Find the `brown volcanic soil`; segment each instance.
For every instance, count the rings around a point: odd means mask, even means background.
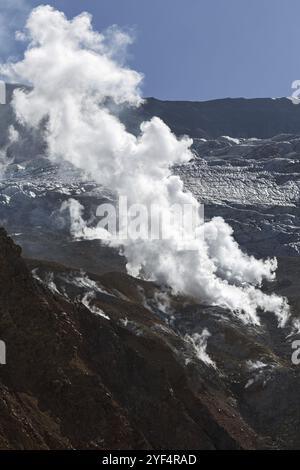
[[[121,297],[103,296],[101,307],[110,320],[93,313],[77,300],[72,301],[52,292],[33,278],[21,255],[21,249],[0,229],[0,337],[7,344],[7,364],[0,367],[0,449],[54,449],[63,448],[134,449],[142,448],[171,449],[255,448],[263,445],[263,441],[243,419],[231,391],[219,378],[217,372],[192,357],[191,347],[150,310],[144,307],[138,300],[138,290],[146,285],[125,275],[104,275],[108,287],[128,292]]]

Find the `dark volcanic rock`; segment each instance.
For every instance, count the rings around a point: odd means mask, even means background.
[[[260,446],[258,436],[243,420],[229,391],[220,381],[216,372],[197,359],[186,369],[187,358],[191,353],[189,345],[183,338],[170,329],[152,312],[135,299],[140,289],[146,289],[147,283],[141,284],[125,275],[107,276],[103,280],[113,290],[103,295],[102,301],[92,308],[87,308],[78,300],[71,300],[69,295],[50,292],[43,284],[32,277],[20,254],[20,249],[0,230],[0,336],[7,344],[7,364],[1,366],[0,399],[0,447],[4,449],[69,448],[127,449],[136,448],[176,449],[253,448]],[[52,270],[61,274],[66,268],[52,265]],[[112,292],[119,292],[117,297]]]
[[[131,131],[137,133],[141,122],[154,116],[162,118],[177,135],[186,134],[194,138],[213,138],[225,135],[248,138],[252,137],[263,138],[269,138],[279,134],[300,134],[300,107],[295,105],[287,98],[272,99],[268,98],[249,99],[241,98],[230,98],[199,102],[185,101],[163,101],[152,98],[147,98],[143,106],[133,111],[129,110],[123,111],[122,117]]]
[[[299,329],[295,328],[300,312],[299,289],[299,276],[300,264],[298,258],[281,258],[279,262],[278,280],[264,288],[287,296],[291,306],[291,317],[285,328],[279,328],[273,314],[261,314],[261,325],[256,327],[243,323],[240,317],[220,308],[189,303],[188,299],[170,297],[164,305],[166,295],[158,286],[132,278],[124,273],[87,274],[53,263],[30,260],[26,261],[35,276],[55,292],[60,292],[71,300],[80,299],[85,303],[89,297],[89,310],[107,315],[111,321],[122,327],[115,339],[115,344],[119,349],[119,340],[127,338],[137,349],[143,358],[147,357],[150,363],[164,364],[170,347],[175,355],[171,354],[166,369],[172,395],[177,397],[179,407],[188,409],[192,419],[207,423],[207,406],[219,425],[221,420],[226,429],[228,425],[235,436],[249,429],[249,424],[259,437],[255,447],[300,448],[300,416],[298,404],[298,392],[300,385],[300,368],[292,363],[292,341],[299,338]],[[107,354],[111,354],[110,346],[104,341],[101,358],[99,354],[99,342],[95,340],[93,357],[98,358],[101,370],[105,370],[108,387],[116,391],[119,401],[131,409],[131,403],[124,390],[130,390],[130,384],[144,384],[138,400],[136,396],[134,408],[146,436],[146,429],[155,426],[155,418],[144,410],[145,401],[156,409],[152,396],[168,396],[168,391],[164,387],[164,375],[156,376],[153,371],[145,373],[142,363],[133,370],[125,359],[116,377],[104,367]],[[216,447],[231,446],[229,442],[220,444],[220,430],[209,420],[209,434],[213,440],[218,439]],[[209,333],[207,349],[202,347],[200,339],[206,329]],[[188,386],[182,381],[181,372],[187,378]],[[84,338],[90,338],[88,331]],[[161,409],[158,415],[163,416]],[[95,330],[93,336],[99,333]]]

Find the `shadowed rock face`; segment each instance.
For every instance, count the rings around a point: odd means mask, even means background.
[[[262,326],[257,328],[246,326],[224,309],[193,304],[187,299],[171,297],[167,309],[156,285],[135,279],[123,273],[107,273],[100,276],[68,268],[60,264],[34,260],[23,261],[20,248],[0,230],[0,337],[7,344],[7,364],[0,366],[0,449],[67,448],[124,449],[138,448],[157,449],[209,449],[298,448],[300,436],[295,431],[300,423],[298,400],[300,376],[297,366],[292,366],[290,341],[286,339],[289,329],[279,330],[270,315],[262,315]],[[276,290],[292,298],[293,316],[300,312],[298,288],[290,286],[300,266],[283,259],[286,275],[279,277]],[[201,335],[205,328],[211,333],[206,348],[198,348],[196,334]]]
[[[287,98],[272,99],[268,98],[249,99],[241,98],[231,98],[200,102],[184,101],[164,101],[153,98],[148,98],[142,107],[135,110],[124,110],[121,116],[132,132],[138,132],[139,125],[142,121],[155,116],[162,118],[177,135],[186,134],[194,138],[215,138],[225,135],[236,137],[249,138],[253,137],[265,139],[280,134],[300,134],[300,107],[294,104]]]
[[[229,390],[222,384],[215,372],[194,358],[189,345],[138,299],[140,289],[152,291],[154,286],[133,280],[126,275],[107,275],[101,280],[106,286],[106,292],[97,304],[97,312],[92,308],[86,308],[78,299],[78,282],[69,283],[69,292],[64,295],[52,292],[39,281],[33,278],[20,255],[21,249],[1,229],[0,236],[0,333],[7,346],[7,364],[1,366],[0,405],[0,449],[61,448],[158,448],[191,448],[252,448],[258,446],[258,436],[244,421],[240,415]],[[59,276],[73,274],[64,267],[51,265],[52,272]],[[50,267],[31,261],[31,266],[45,273]],[[190,356],[190,367],[185,366]]]

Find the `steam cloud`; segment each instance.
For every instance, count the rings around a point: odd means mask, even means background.
[[[207,345],[208,339],[211,335],[209,331],[205,328],[204,328],[201,334],[197,333],[195,333],[191,336],[186,334],[185,336],[185,340],[191,343],[196,354],[197,358],[204,362],[206,365],[211,367],[216,368],[216,364],[215,363],[208,354],[207,351]]]
[[[64,159],[91,174],[97,182],[127,197],[129,203],[159,206],[162,217],[169,217],[172,204],[191,204],[197,211],[200,205],[190,192],[185,192],[180,178],[171,174],[171,165],[187,162],[192,158],[190,147],[193,141],[188,138],[177,139],[163,121],[156,117],[142,124],[138,138],[126,131],[124,126],[112,112],[110,104],[138,106],[142,101],[139,89],[142,79],[142,75],[125,67],[118,59],[130,41],[125,34],[115,29],[103,34],[92,30],[90,14],[84,13],[69,21],[63,14],[49,6],[40,6],[32,11],[27,21],[25,33],[29,43],[23,60],[2,65],[0,72],[11,80],[32,85],[32,91],[15,90],[13,104],[17,117],[22,123],[35,128],[46,122],[45,136],[48,146],[48,157],[54,160]],[[274,295],[266,295],[259,289],[263,279],[274,280],[277,265],[276,260],[258,260],[243,253],[233,238],[231,228],[218,216],[207,223],[198,220],[195,239],[190,240],[189,245],[182,246],[181,227],[169,227],[169,238],[164,240],[124,240],[124,253],[127,259],[127,269],[130,274],[143,277],[171,287],[174,293],[185,294],[197,300],[228,308],[246,322],[259,324],[258,309],[275,313],[282,327],[288,316],[288,306],[285,299]],[[84,233],[80,207],[73,204],[73,213],[77,218],[75,225]]]

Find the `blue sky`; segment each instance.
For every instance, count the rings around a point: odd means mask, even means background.
[[[62,10],[70,17],[84,10],[93,14],[95,28],[102,29],[114,24],[127,28],[134,28],[136,41],[130,48],[129,65],[145,74],[143,90],[144,96],[153,96],[164,99],[204,100],[225,97],[274,97],[291,95],[291,82],[300,78],[300,59],[299,55],[300,43],[300,0],[53,0],[46,2]],[[28,5],[35,6],[42,2],[36,0],[27,0]],[[8,0],[0,0],[0,15],[2,2],[7,3]],[[22,0],[9,0],[14,4]]]

